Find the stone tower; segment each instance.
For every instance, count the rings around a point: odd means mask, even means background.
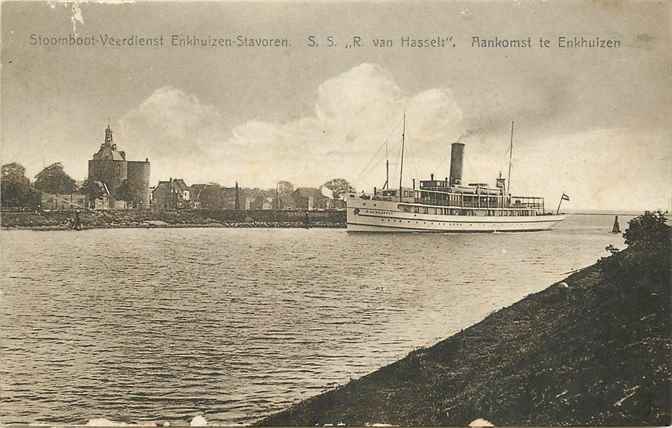
[[[110,208],[118,207],[121,199],[126,197],[128,206],[136,208],[149,208],[149,197],[150,163],[147,158],[143,161],[127,161],[125,152],[118,149],[113,140],[113,133],[109,123],[105,130],[105,138],[99,149],[88,163],[88,180],[103,183],[109,193]]]

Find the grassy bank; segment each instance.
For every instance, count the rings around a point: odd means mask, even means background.
[[[138,210],[102,210],[100,211],[82,211],[79,215],[83,229],[106,228],[121,228],[140,227],[144,228],[161,227],[235,227],[278,228],[307,227],[345,227],[345,211],[308,211],[262,210],[188,210],[166,211]],[[55,230],[70,229],[75,213],[71,211],[45,211],[37,212],[28,211],[24,212],[1,212],[0,221],[4,229]]]
[[[670,425],[670,389],[672,385],[672,340],[670,332],[670,228],[657,219],[632,221],[625,240],[630,247],[549,287],[491,315],[479,323],[429,348],[413,352],[403,359],[339,388],[307,400],[261,421],[260,425],[304,425],[385,423],[399,425],[466,425],[480,417],[499,425]]]

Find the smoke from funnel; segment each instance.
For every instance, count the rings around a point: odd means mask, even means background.
[[[462,140],[478,133],[482,130],[479,129],[468,129],[459,136],[455,142],[458,143],[462,142]]]

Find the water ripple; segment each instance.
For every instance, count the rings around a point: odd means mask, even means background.
[[[185,423],[197,414],[204,414],[209,421],[225,424],[248,423],[310,396],[347,382],[480,320],[491,311],[507,305],[564,277],[563,273],[593,263],[608,243],[622,248],[622,238],[607,233],[613,218],[593,216],[569,218],[558,230],[548,233],[479,235],[349,235],[340,230],[166,229],[135,231],[129,229],[42,233],[23,231],[1,232],[0,316],[2,353],[0,364],[0,423],[84,423],[95,416],[121,421],[174,421]]]

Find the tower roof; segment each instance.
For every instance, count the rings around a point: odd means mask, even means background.
[[[105,130],[105,142],[106,146],[107,144],[111,145],[113,141],[113,137],[111,127],[108,121],[108,124]]]
[[[109,121],[105,131],[105,139],[98,152],[93,155],[93,160],[126,160],[125,152],[117,150],[116,144],[113,143],[113,133],[110,126]]]

